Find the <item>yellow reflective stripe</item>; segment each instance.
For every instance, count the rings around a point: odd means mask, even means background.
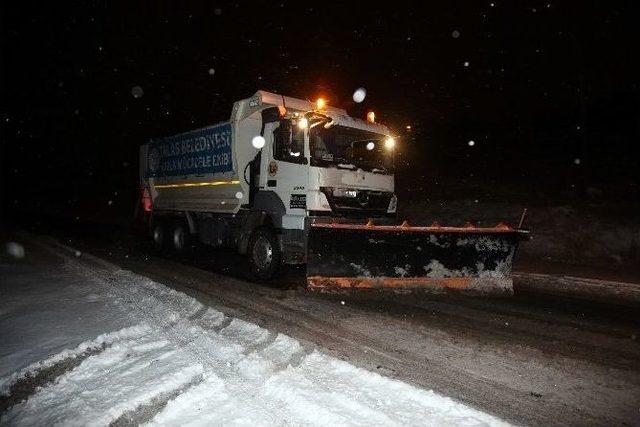
[[[232,180],[228,181],[221,181],[201,182],[197,182],[173,184],[163,184],[155,185],[155,188],[161,189],[164,188],[170,188],[193,187],[212,186],[227,185],[231,185],[238,184],[241,182],[238,180]]]

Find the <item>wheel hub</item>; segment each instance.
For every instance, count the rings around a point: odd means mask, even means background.
[[[253,256],[256,264],[262,269],[268,268],[271,264],[273,259],[273,249],[271,244],[269,240],[262,236],[260,236],[256,241],[253,248]]]

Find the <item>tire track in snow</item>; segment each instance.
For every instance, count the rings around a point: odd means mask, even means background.
[[[254,351],[245,353],[246,358],[237,363],[233,360],[222,360],[215,358],[205,349],[222,343],[202,343],[194,332],[194,328],[200,328],[188,319],[205,307],[196,300],[184,294],[156,283],[150,279],[118,268],[107,262],[89,255],[84,255],[85,261],[88,257],[97,267],[89,267],[86,263],[70,257],[66,257],[66,267],[75,269],[92,280],[98,280],[110,286],[120,299],[133,306],[141,313],[143,318],[152,320],[152,324],[159,325],[165,334],[180,347],[188,347],[191,358],[195,363],[203,363],[206,371],[215,372],[215,376],[225,380],[225,387],[231,396],[251,396],[260,385],[255,383],[257,378],[246,378],[238,375],[238,370],[250,367],[251,362],[242,364],[260,351],[270,334],[267,330],[243,321],[225,315],[210,308],[204,311],[218,313],[224,316],[218,326],[209,331],[224,337],[226,332],[236,339],[246,338],[246,331],[228,331],[238,325],[248,326],[255,332],[261,333],[263,337],[244,342],[244,349],[251,345],[255,347]],[[266,419],[272,418],[274,422],[280,418],[278,404],[267,400],[251,399],[244,404],[255,407],[256,412],[261,412]],[[243,355],[243,346],[227,338],[226,346],[238,346],[237,353]],[[120,286],[124,282],[132,282],[140,286]],[[60,245],[69,254],[74,253],[73,249]],[[206,337],[208,331],[203,329],[199,333]],[[162,307],[158,314],[154,311],[154,307]],[[279,365],[286,367],[288,363],[283,361]]]
[[[0,415],[13,406],[26,400],[35,393],[38,388],[45,387],[49,384],[55,382],[57,378],[65,374],[81,364],[87,358],[98,354],[104,351],[109,345],[104,342],[96,347],[91,347],[78,354],[71,355],[49,366],[44,366],[33,371],[26,371],[23,376],[18,378],[9,387],[6,395],[0,396]]]
[[[251,299],[249,295],[241,289],[234,289],[233,293],[228,291],[224,296],[214,295],[213,297],[219,300],[221,306],[228,307],[239,307],[243,311],[250,310],[258,318],[266,314],[280,319],[286,324],[290,325],[293,330],[302,331],[304,335],[312,336],[330,345],[329,349],[348,348],[352,351],[364,351],[373,354],[386,361],[389,365],[400,366],[406,372],[416,372],[423,370],[435,371],[443,376],[446,368],[432,364],[426,366],[423,360],[398,354],[388,349],[385,344],[353,331],[348,330],[338,325],[331,325],[331,332],[327,331],[325,321],[299,309],[287,305],[287,303],[271,297],[266,301],[259,299]],[[482,383],[484,389],[491,390],[491,393],[498,393],[502,391],[495,388],[488,379],[474,378],[474,381]],[[280,311],[271,304],[286,307],[287,311],[295,312],[295,316],[290,319],[283,318]],[[307,350],[302,357],[298,356],[296,362],[301,364],[311,352]],[[418,385],[427,388],[431,385],[421,381],[415,381]],[[452,379],[458,383],[468,386],[464,379]],[[513,393],[513,389],[506,392]]]
[[[76,259],[77,256],[75,250],[69,248],[63,245],[56,245],[68,253],[67,257],[53,250],[50,246],[34,241],[35,244],[53,255],[57,258],[62,258],[63,262],[62,268],[72,270],[77,273],[79,272],[81,275],[95,281],[99,277],[99,281],[107,286],[120,302],[121,301],[128,305],[133,305],[138,311],[143,313],[142,319],[152,319],[152,324],[162,324],[165,331],[171,332],[171,327],[181,320],[179,316],[168,316],[168,318],[152,316],[149,310],[146,310],[144,306],[137,301],[140,295],[127,292],[117,280],[118,274],[114,275],[108,274],[97,274],[99,270],[94,268],[87,268],[85,264]],[[78,360],[75,364],[64,371],[56,370],[58,379],[64,379],[68,376],[73,375],[72,368],[79,366],[85,359],[95,354],[89,354]],[[211,315],[207,320],[206,312],[206,308],[191,298],[192,304],[186,304],[186,308],[197,306],[201,310],[190,315],[200,315],[202,321],[212,320]],[[164,295],[167,298],[162,298],[162,295],[153,295],[162,301],[158,303],[163,306],[171,304],[170,295]],[[111,265],[97,258],[92,257],[92,261],[97,264],[102,268],[109,268],[113,269]],[[176,394],[170,391],[155,398],[150,398],[152,400],[163,401],[162,396],[168,396],[163,404]],[[66,365],[65,360],[78,357],[80,351],[65,351],[71,354],[68,358],[58,362]],[[180,346],[184,344],[184,338],[178,335],[174,335],[172,340]],[[16,403],[24,400],[25,393],[19,396],[14,394],[11,406]],[[30,372],[37,368],[26,369],[26,373],[22,374],[23,381],[18,378],[11,379],[12,382],[20,381],[21,384],[24,381],[24,375],[31,375]],[[128,410],[126,417],[122,420],[131,419],[136,419],[135,410]],[[145,405],[141,405],[140,408],[141,413],[149,413],[148,409]],[[156,402],[148,406],[156,407],[156,411],[161,410],[164,405],[159,406]],[[93,344],[100,343],[105,344],[101,337],[98,337]],[[106,339],[111,344],[118,339],[110,339],[108,333]],[[47,366],[52,364],[45,361],[38,363]],[[14,414],[9,414],[11,419],[20,411],[14,411]],[[37,387],[33,387],[29,394],[32,395]],[[185,308],[185,305],[179,305],[174,308]],[[47,385],[52,384],[38,384],[44,385],[43,389],[48,389]],[[146,283],[142,282],[141,288],[145,288]],[[51,359],[60,359],[60,356],[55,356]],[[158,285],[151,283],[151,288]],[[193,362],[198,365],[198,360]],[[145,280],[151,282],[150,280],[145,278]],[[107,346],[102,347],[107,349]],[[202,357],[198,359],[202,360]]]
[[[486,393],[503,397],[508,403],[517,390],[500,388],[489,379],[458,372],[453,378],[448,372],[448,367],[437,362],[425,360],[416,355],[405,353],[400,353],[384,342],[358,332],[327,321],[277,298],[268,297],[261,299],[252,299],[250,293],[239,287],[235,287],[222,294],[206,294],[219,304],[228,307],[234,307],[242,313],[258,318],[266,315],[278,320],[284,330],[292,331],[311,340],[322,342],[330,350],[355,354],[368,353],[389,366],[393,366],[402,371],[404,377],[417,386],[426,389],[433,387],[432,383],[423,379],[426,377],[447,378],[449,383],[455,384],[457,388],[465,391],[464,396],[473,404],[480,406],[486,401]],[[378,370],[392,377],[396,376],[396,370],[378,364]],[[287,312],[292,314],[291,318],[282,316],[282,308]],[[473,393],[477,389],[484,390],[482,394]],[[419,371],[421,376],[415,376]],[[448,390],[455,389],[449,386]]]
[[[117,342],[100,354],[87,359],[72,371],[60,377],[55,383],[40,389],[25,402],[15,406],[8,411],[4,419],[8,425],[86,424],[107,425],[123,414],[134,411],[157,398],[183,387],[201,376],[203,371],[201,366],[193,364],[179,357],[178,353],[158,331],[151,330],[148,334],[140,338],[130,339]]]
[[[61,402],[65,405],[76,404],[57,420],[68,421],[83,399],[95,399],[91,392],[104,390],[86,390],[83,386],[97,375],[107,389],[135,387],[139,381],[134,374],[148,368],[158,369],[161,376],[144,378],[156,383],[143,385],[143,392],[132,395],[124,393],[104,408],[106,413],[90,419],[97,424],[141,422],[151,419],[151,424],[173,424],[192,416],[197,408],[203,424],[231,422],[273,424],[293,423],[328,424],[350,424],[357,423],[393,425],[420,424],[427,422],[502,425],[499,420],[429,391],[421,390],[361,369],[306,347],[296,340],[211,309],[203,310],[203,305],[193,298],[143,277],[85,257],[82,263],[70,257],[67,267],[74,269],[89,280],[105,284],[122,306],[132,308],[132,317],[146,320],[152,329],[142,339],[119,343],[100,355],[86,359],[76,370],[63,376],[60,382],[72,383],[77,393],[83,395],[80,402]],[[53,385],[42,389],[35,395],[25,419],[36,420],[43,403],[55,408],[58,389]],[[13,421],[21,420],[19,411],[14,411]],[[81,417],[72,421],[81,423],[85,414],[76,413]],[[81,408],[86,412],[97,407]],[[153,364],[162,357],[162,363]]]
[[[292,361],[299,367],[305,363],[308,358],[321,353],[307,349],[298,349],[279,363],[274,364],[273,369],[269,377],[259,379],[258,384],[254,381],[246,381],[250,379],[242,376],[239,383],[236,381],[228,382],[225,386],[231,396],[255,395],[255,389],[259,390],[272,383],[276,373],[284,370],[291,366]],[[262,406],[266,405],[268,408],[268,414],[277,414],[281,412],[282,403],[287,402],[286,398],[283,402],[282,396],[269,392],[266,394],[261,394]],[[400,425],[405,424],[406,420],[401,417],[397,418],[389,415],[377,420],[384,424],[395,424]],[[225,331],[232,327],[234,323],[243,323],[249,325],[245,322],[225,316],[225,319],[231,319],[231,323],[220,329],[220,333],[224,335]],[[334,411],[329,411],[328,416],[336,417],[330,422],[341,422],[346,420],[342,416]],[[331,388],[335,386],[335,379],[328,380],[326,385],[328,394],[334,394]],[[222,378],[226,380],[233,378],[229,374],[228,370],[223,370],[224,374],[217,373]],[[346,394],[359,395],[358,387],[351,387],[351,392]],[[349,403],[342,402],[339,406],[348,411],[349,407]],[[364,418],[376,419],[373,413],[369,412]],[[452,403],[452,408],[463,407],[468,410],[468,408],[456,403]],[[127,272],[120,270],[120,273],[137,277],[134,273]],[[276,402],[272,403],[268,402],[267,397],[275,398]],[[351,399],[346,399],[352,404],[359,405]],[[376,347],[371,347],[370,351],[377,352]],[[488,423],[497,422],[499,421],[494,419]],[[257,355],[256,351],[248,355]],[[330,361],[332,358],[322,355]],[[355,342],[349,342],[350,345],[355,345]],[[230,374],[237,375],[237,371]],[[254,325],[256,328],[263,329]],[[288,338],[284,335],[278,335]],[[256,402],[253,399],[251,403]],[[352,419],[351,422],[357,422]],[[396,362],[400,361],[399,357]],[[305,420],[310,422],[313,420]],[[307,317],[312,317],[307,314]],[[341,362],[346,365],[346,362]],[[280,417],[275,418],[280,420]],[[428,393],[434,394],[429,391]]]
[[[37,362],[7,377],[0,379],[0,415],[14,405],[28,399],[40,387],[44,387],[54,382],[59,378],[79,366],[82,362],[90,357],[95,356],[103,352],[115,343],[124,339],[143,336],[149,330],[148,326],[142,324],[98,336],[95,340],[83,343],[74,349],[64,351],[45,360]]]
[[[204,376],[199,376],[189,383],[181,387],[175,389],[169,392],[163,393],[153,398],[148,402],[140,405],[134,409],[123,413],[116,419],[109,424],[109,427],[117,427],[138,426],[152,420],[158,413],[164,409],[169,402],[183,393],[187,390],[200,384],[204,381]]]

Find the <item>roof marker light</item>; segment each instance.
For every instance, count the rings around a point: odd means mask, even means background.
[[[367,114],[367,121],[371,123],[375,123],[376,116],[374,111],[369,111]]]

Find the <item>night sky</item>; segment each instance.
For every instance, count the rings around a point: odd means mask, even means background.
[[[479,197],[540,203],[580,203],[590,199],[628,201],[637,200],[640,133],[639,67],[637,63],[638,11],[633,2],[487,1],[354,3],[351,7],[331,2],[72,2],[66,6],[56,3],[2,2],[2,84],[1,105],[3,201],[4,209],[63,205],[71,212],[110,201],[127,209],[136,198],[138,146],[148,139],[228,120],[232,102],[264,89],[303,98],[327,97],[330,103],[362,118],[371,109],[400,136],[397,176],[399,194],[411,192],[414,197]],[[357,87],[367,88],[367,98],[357,105],[350,98]]]

